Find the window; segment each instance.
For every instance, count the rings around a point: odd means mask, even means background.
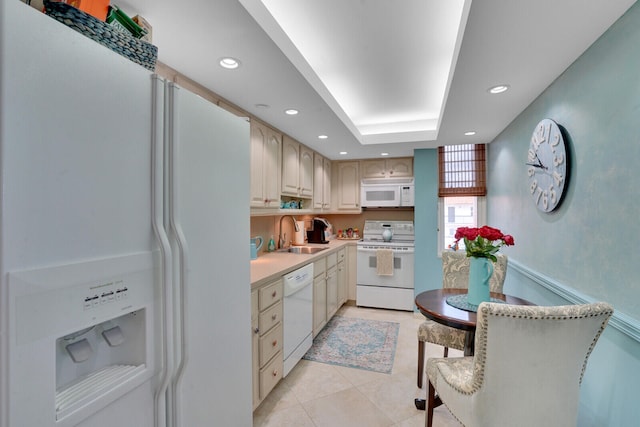
[[[485,145],[468,145],[440,147],[438,152],[439,162],[439,198],[438,207],[439,217],[438,252],[448,249],[454,242],[456,229],[463,226],[470,227],[475,227],[485,223],[486,167]]]
[[[486,196],[486,167],[485,144],[480,144],[476,145],[470,144],[441,147],[438,148],[439,182],[439,197],[464,196]]]

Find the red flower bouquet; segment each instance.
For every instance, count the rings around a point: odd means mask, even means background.
[[[514,240],[512,236],[503,234],[499,229],[493,228],[486,225],[480,228],[462,227],[457,228],[455,236],[456,244],[462,239],[464,240],[467,256],[481,258],[479,257],[489,258],[494,262],[498,261],[495,255],[503,245],[509,246],[514,245]]]

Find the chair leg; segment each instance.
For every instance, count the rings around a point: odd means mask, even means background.
[[[448,357],[448,347],[444,347],[444,357]]]
[[[422,388],[423,379],[424,373],[424,348],[425,346],[424,341],[418,340],[418,356],[417,379],[417,384],[418,388]]]
[[[432,427],[433,417],[433,413],[435,405],[435,389],[430,381],[428,381],[429,385],[428,386],[427,409],[426,407],[427,412],[425,422],[425,427]]]

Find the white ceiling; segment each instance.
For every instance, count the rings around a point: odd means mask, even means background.
[[[437,55],[431,39],[442,41],[439,34],[446,29],[430,16],[444,0],[263,0],[268,4],[285,4],[287,12],[297,14],[315,36],[326,34],[322,50],[313,48],[302,55],[259,0],[120,0],[117,4],[130,15],[141,14],[153,25],[153,43],[159,47],[159,60],[198,82],[229,101],[331,159],[375,158],[385,151],[391,156],[412,156],[415,148],[431,148],[443,145],[490,142],[633,4],[634,0],[458,0],[464,34],[454,33],[454,42],[449,41],[449,67],[454,72],[446,80],[439,99],[444,112],[442,116],[428,113],[439,100],[422,102],[422,95],[438,92],[429,86],[434,77],[426,65],[448,68],[434,59]],[[363,135],[362,120],[352,111],[366,111],[385,121],[406,121],[407,111],[418,104],[424,111],[407,120],[439,122],[439,129],[432,131],[421,130],[400,135],[396,127],[380,135]],[[331,57],[330,53],[363,61],[338,67],[340,87],[346,89],[364,87],[366,97],[356,95],[351,102],[339,102],[315,70]],[[226,55],[239,59],[242,65],[234,71],[221,68],[217,62]],[[486,89],[497,84],[509,84],[510,90],[500,95],[490,95]],[[404,62],[407,66],[391,66],[383,60],[391,55],[394,62]],[[301,112],[295,116],[284,115],[284,109],[295,108]],[[323,55],[311,60],[309,52]],[[464,136],[465,131],[476,131],[474,136]],[[320,134],[329,135],[327,140],[318,140]],[[430,31],[422,32],[421,21]],[[414,43],[425,38],[426,44]]]

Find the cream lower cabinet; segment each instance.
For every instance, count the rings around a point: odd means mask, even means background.
[[[257,407],[282,378],[283,368],[283,325],[282,321],[283,311],[283,283],[281,278],[252,292],[252,354],[253,364],[252,368],[253,386],[253,410]]]
[[[327,321],[338,311],[338,282],[337,259],[337,253],[334,253],[327,255],[326,260],[327,267],[326,276],[326,315]]]
[[[326,258],[323,258],[314,262],[313,302],[313,336],[315,337],[326,324],[327,320],[326,312],[327,300],[326,271]]]
[[[357,271],[357,245],[348,245],[346,249],[346,277],[346,286],[347,294],[346,296],[347,300],[356,300],[356,293]]]
[[[346,247],[337,251],[337,291],[338,309],[348,300],[347,275],[346,249]]]
[[[341,275],[346,273],[344,261],[338,262],[341,251],[343,259],[345,255],[344,248],[338,251],[330,254],[314,263],[313,306],[313,336],[315,337],[342,305],[346,299],[346,285],[341,287],[340,280]],[[344,273],[339,273],[342,266]],[[346,274],[343,281],[346,282]]]

